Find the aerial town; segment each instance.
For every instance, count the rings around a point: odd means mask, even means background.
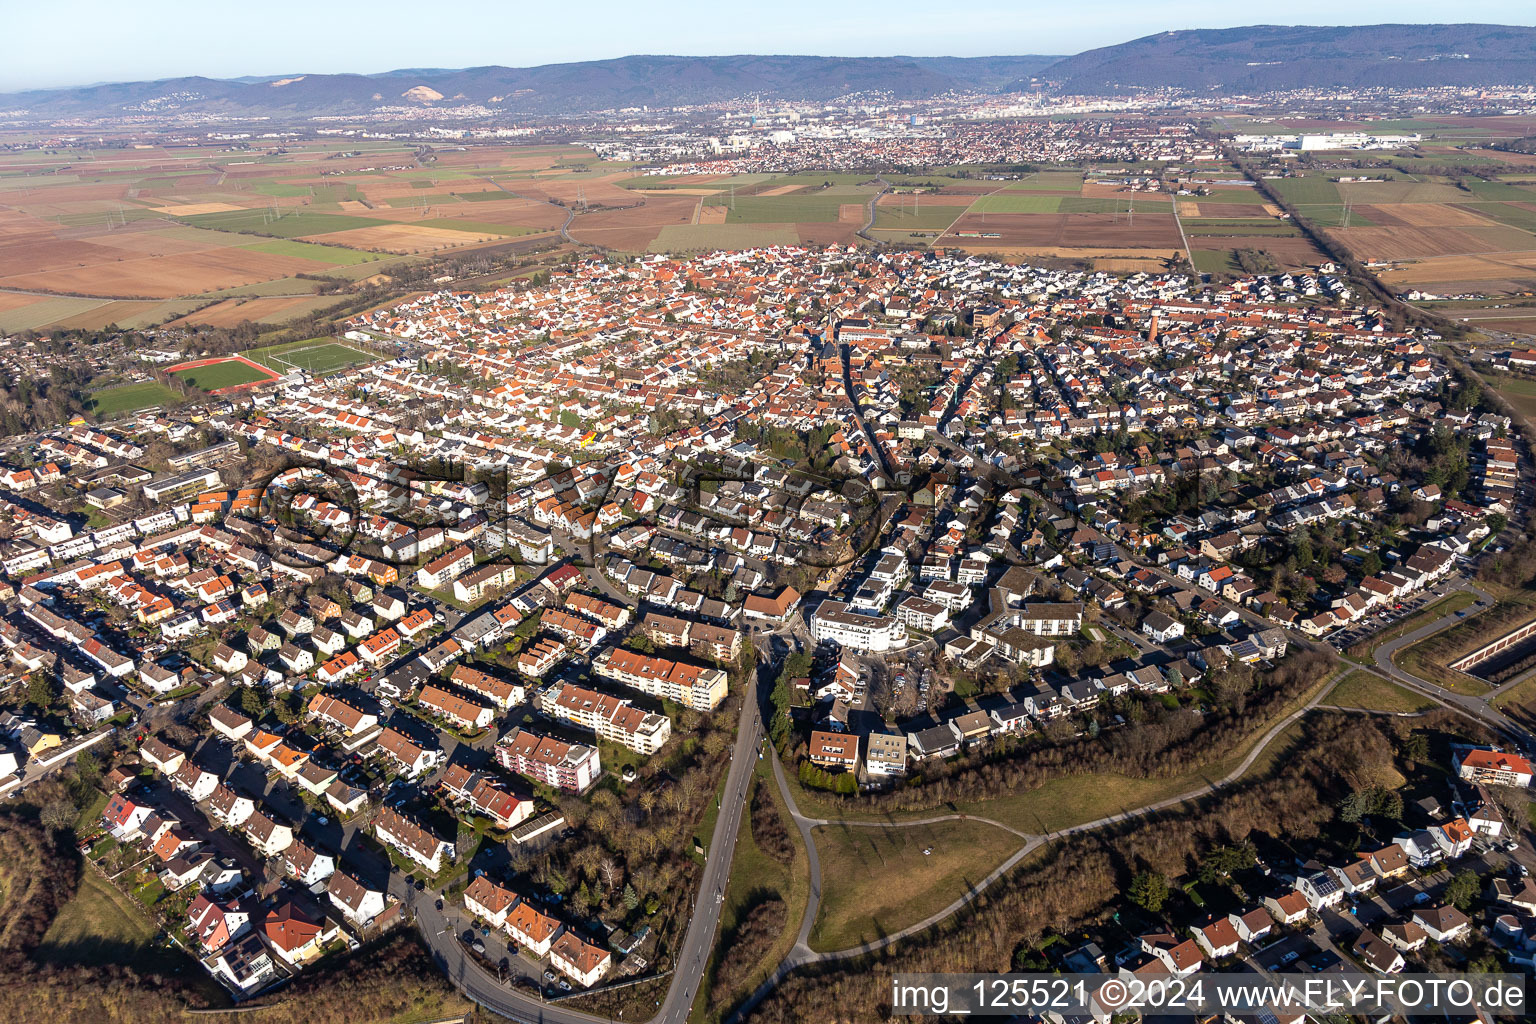
[[[19,793],[85,752],[122,746],[86,856],[138,893],[152,889],[169,931],[233,997],[246,998],[402,923],[423,903],[469,940],[457,953],[549,996],[647,973],[679,943],[677,905],[601,822],[645,803],[707,723],[753,700],[759,673],[775,684],[767,735],[808,790],[878,798],[964,753],[1149,726],[1147,716],[1196,707],[1288,664],[1299,641],[1338,650],[1425,603],[1473,586],[1475,556],[1519,523],[1528,504],[1529,455],[1465,369],[1436,354],[1431,331],[1397,328],[1328,267],[1207,287],[1189,276],[1056,271],[960,254],[778,247],[680,259],[582,260],[535,286],[431,293],[339,323],[337,344],[361,346],[371,361],[327,376],[297,371],[179,409],[13,437],[6,443],[3,644],[23,705],[6,715],[8,791]],[[1517,923],[1536,898],[1522,871],[1499,883],[1501,913],[1483,923],[1402,878],[1474,858],[1504,878],[1504,817],[1490,789],[1531,784],[1526,756],[1488,744],[1456,747],[1440,810],[1356,859],[1314,862],[1227,915],[1145,935],[1123,971],[1163,965],[1183,975],[1294,931],[1294,949],[1396,972],[1425,945],[1474,935],[1529,963],[1535,945]],[[1309,922],[1348,898],[1371,909],[1344,948]],[[604,851],[598,868],[542,869],[564,846]]]
[[[1001,1014],[1039,1023],[1480,1024],[1529,1016],[1504,991],[1536,977],[1536,462],[1536,29],[1495,25],[1219,26],[1132,38],[1042,34],[1063,56],[750,56],[644,56],[503,66],[472,40],[389,52],[401,71],[216,77],[182,55],[147,70],[106,53],[51,85],[23,46],[0,94],[0,910],[0,1021],[338,1024],[788,1024]],[[1376,1004],[1329,982],[1464,980],[1470,1001]],[[1251,986],[1242,1000],[1174,1006],[1155,999],[1211,977]],[[1043,1002],[1041,983],[1085,978],[1077,1004]],[[264,39],[267,63],[312,60]]]

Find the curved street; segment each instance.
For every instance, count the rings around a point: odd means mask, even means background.
[[[876,220],[876,206],[880,197],[892,189],[881,173],[873,179],[881,184],[881,189],[867,202],[867,218],[864,224],[855,234],[871,242],[878,242],[868,232],[873,228]]]
[[[492,177],[485,177],[484,180],[512,197],[529,201],[543,203],[561,210],[565,213],[565,221],[557,228],[564,242],[571,244],[585,246],[596,249],[600,247],[575,239],[568,231],[576,215],[575,209],[546,199],[538,199],[523,195],[507,188]]]
[[[1125,822],[1211,794],[1241,778],[1270,745],[1288,727],[1322,704],[1323,698],[1352,668],[1346,665],[1333,672],[1304,704],[1277,721],[1258,739],[1240,763],[1220,779],[1166,799],[1045,834],[1029,834],[992,818],[956,813],[892,821],[813,818],[800,813],[781,763],[775,757],[773,767],[776,783],[806,847],[810,872],[809,898],[794,946],[773,972],[729,1019],[737,1022],[773,990],[790,972],[810,964],[835,962],[873,952],[928,929],[957,913],[1010,871],[1027,856],[1049,841]],[[822,873],[813,835],[815,827],[830,825],[849,827],[900,828],[960,819],[985,822],[1022,838],[1021,847],[949,905],[925,919],[874,940],[836,951],[816,951],[808,945],[822,896]]]
[[[1402,649],[1465,620],[1465,616],[1452,612],[1418,629],[1378,645],[1374,651],[1375,672],[1422,695],[1462,712],[1485,726],[1514,740],[1522,746],[1530,746],[1533,738],[1525,728],[1507,717],[1489,702],[1502,690],[1496,686],[1485,694],[1477,696],[1457,693],[1406,671],[1395,663],[1395,655]],[[1464,589],[1476,596],[1484,609],[1495,602],[1491,596],[1469,583]]]

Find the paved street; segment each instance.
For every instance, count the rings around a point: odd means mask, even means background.
[[[697,904],[675,958],[668,994],[650,1024],[682,1024],[686,1021],[715,941],[721,906],[752,773],[764,734],[753,692],[745,693],[735,742],[713,837],[708,847]],[[548,1004],[525,992],[513,989],[475,961],[458,940],[457,918],[435,909],[436,894],[404,891],[408,907],[416,913],[418,925],[437,962],[466,994],[490,1010],[517,1021],[574,1024],[600,1019],[557,1004]]]

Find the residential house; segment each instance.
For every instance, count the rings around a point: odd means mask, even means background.
[[[550,962],[553,967],[583,987],[591,987],[608,972],[612,965],[612,957],[608,951],[585,941],[573,931],[565,930],[552,944],[549,951]]]
[[[336,871],[330,877],[327,887],[327,894],[330,901],[342,914],[347,921],[359,928],[367,928],[386,909],[387,899],[383,891],[370,887],[349,872]]]

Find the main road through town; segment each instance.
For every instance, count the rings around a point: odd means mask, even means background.
[[[706,856],[701,884],[681,948],[675,954],[670,988],[649,1024],[685,1024],[712,950],[750,780],[763,740],[763,727],[755,697],[756,687],[744,687],[739,726],[724,789],[719,796],[720,808]],[[455,928],[436,907],[437,893],[408,891],[407,902],[416,915],[418,926],[440,967],[467,996],[486,1009],[516,1021],[541,1024],[588,1024],[605,1019],[557,1003],[545,1003],[525,992],[508,987],[471,957],[459,942]]]

